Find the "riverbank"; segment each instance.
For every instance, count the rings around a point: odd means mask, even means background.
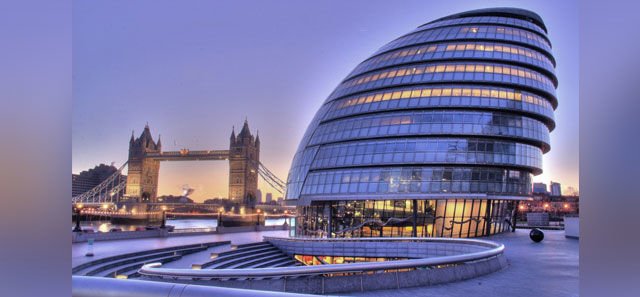
[[[288,231],[291,227],[287,224],[275,225],[265,226],[261,225],[230,227],[220,227],[201,229],[176,229],[170,232],[168,229],[160,228],[151,230],[137,231],[102,232],[89,233],[81,232],[72,232],[72,243],[86,242],[90,240],[97,241],[122,240],[148,238],[163,238],[170,237],[191,236],[202,235],[221,234],[247,232],[276,231]]]

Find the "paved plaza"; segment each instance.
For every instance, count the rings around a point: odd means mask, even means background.
[[[507,296],[528,297],[549,296],[560,297],[579,296],[579,241],[575,239],[568,239],[564,237],[564,231],[544,231],[545,237],[541,243],[533,243],[528,236],[529,230],[519,229],[514,234],[510,232],[489,237],[487,239],[505,244],[505,254],[510,264],[507,269],[484,276],[464,281],[429,287],[406,288],[397,290],[386,290],[354,293],[350,296],[410,296],[414,297],[423,296],[454,297],[464,296],[483,297]]]
[[[429,287],[422,287],[351,293],[350,296],[472,296],[476,297],[491,296],[550,296],[559,297],[579,296],[578,288],[579,264],[579,240],[564,238],[564,231],[544,231],[545,239],[540,243],[533,243],[528,236],[529,230],[521,229],[514,233],[504,233],[486,238],[506,245],[505,254],[510,265],[505,269],[485,276],[465,281]],[[95,259],[124,253],[182,245],[198,243],[229,240],[234,244],[242,244],[261,241],[263,236],[287,236],[287,231],[266,231],[262,232],[253,232],[192,236],[138,239],[122,241],[104,241],[94,243],[95,257],[84,257],[87,247],[86,243],[73,244],[73,266]],[[228,246],[211,247],[206,251],[189,255],[173,263],[167,263],[167,267],[176,268],[189,268],[192,263],[204,262],[210,253],[228,249]]]

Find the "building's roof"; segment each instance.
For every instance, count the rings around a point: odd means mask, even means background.
[[[547,33],[547,29],[541,17],[537,13],[527,10],[518,8],[506,7],[498,7],[496,8],[490,8],[478,9],[454,14],[441,18],[435,20],[426,24],[429,24],[445,20],[467,17],[478,16],[498,16],[513,17],[521,19],[530,21],[539,26]]]
[[[246,119],[241,130],[239,134],[238,135],[239,138],[251,137],[250,128],[249,130],[248,122]]]

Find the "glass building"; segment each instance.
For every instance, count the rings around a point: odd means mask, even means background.
[[[555,128],[554,111],[557,106],[555,64],[545,25],[538,14],[521,9],[498,8],[477,10],[451,15],[425,24],[385,45],[355,68],[328,97],[311,122],[297,150],[288,176],[286,199],[298,206],[295,236],[336,237],[403,236],[473,237],[493,234],[509,230],[519,201],[530,198],[532,175],[542,173],[542,155],[550,150],[549,133]]]

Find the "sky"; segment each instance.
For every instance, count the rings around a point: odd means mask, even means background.
[[[120,165],[127,160],[129,138],[133,130],[137,138],[147,122],[155,139],[161,134],[163,150],[227,149],[232,126],[238,131],[246,118],[253,133],[259,132],[261,143],[261,162],[282,179],[286,179],[295,150],[312,117],[330,93],[351,70],[383,45],[422,24],[453,13],[485,7],[519,7],[534,11],[541,15],[547,26],[557,64],[559,106],[555,112],[556,128],[551,134],[551,151],[543,157],[543,174],[533,177],[537,183],[555,181],[579,189],[578,86],[579,57],[578,14],[577,1],[257,1],[204,1],[112,0],[108,1],[75,1],[73,20],[73,73],[72,172],[77,173],[102,163]],[[213,197],[227,197],[228,163],[224,161],[163,162],[160,169],[159,194],[180,195],[185,184],[196,190],[191,197],[198,201]],[[274,198],[280,195],[261,180],[262,193],[273,192]]]

